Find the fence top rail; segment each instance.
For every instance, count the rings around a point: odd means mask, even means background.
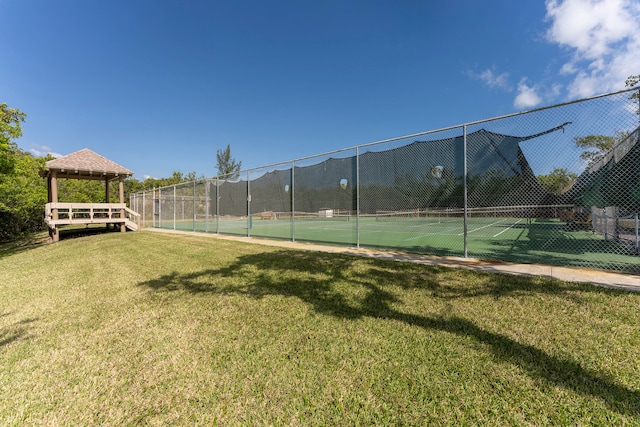
[[[242,174],[257,170],[279,166],[290,165],[295,166],[295,163],[319,157],[328,156],[334,154],[382,144],[446,131],[490,122],[551,109],[569,105],[576,104],[629,92],[640,90],[640,87],[636,87],[566,102],[498,116],[435,129],[371,142],[321,153],[289,160],[246,169],[240,171],[232,175],[238,177]],[[195,183],[216,180],[225,180],[227,175],[218,175],[213,177],[184,182],[142,191],[134,194],[157,190]]]

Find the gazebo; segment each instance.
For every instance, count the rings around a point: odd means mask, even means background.
[[[49,228],[49,236],[55,243],[60,237],[60,226],[74,224],[101,224],[119,226],[122,233],[128,229],[139,230],[140,215],[127,207],[124,200],[124,179],[133,175],[133,172],[98,154],[86,148],[76,152],[46,162],[45,170],[41,172],[41,176],[46,177],[48,185],[48,202],[45,207],[45,221]],[[106,203],[67,203],[58,201],[58,182],[61,178],[105,181],[105,196]],[[109,203],[109,183],[119,179],[119,203]]]

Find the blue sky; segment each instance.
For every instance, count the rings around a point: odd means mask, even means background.
[[[233,156],[250,168],[379,140],[463,123],[622,89],[627,76],[640,73],[640,3],[636,0],[535,0],[329,1],[81,0],[0,0],[0,100],[28,114],[18,146],[39,156],[47,152],[62,155],[87,147],[134,171],[137,178],[170,176],[173,171],[209,176],[216,175],[216,150],[230,144]]]

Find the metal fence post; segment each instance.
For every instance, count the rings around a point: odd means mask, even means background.
[[[142,209],[142,226],[145,227],[146,225],[146,202],[146,190],[142,195],[142,204],[143,202]]]
[[[206,179],[205,184],[205,232],[209,233],[209,229],[210,199],[210,181]]]
[[[177,200],[176,195],[176,186],[174,183],[173,188],[173,229],[176,230],[176,204]]]
[[[215,213],[216,217],[216,234],[219,234],[219,221],[220,217],[219,204],[220,197],[219,192],[220,185],[219,178],[220,177],[216,176],[216,209]]]
[[[359,151],[359,147],[356,147],[356,183],[355,187],[356,195],[356,248],[360,249],[360,222],[359,224],[360,216],[360,176]]]
[[[250,181],[250,171],[247,171],[247,237],[251,237],[252,220],[251,211],[251,202]]]
[[[295,161],[292,161],[291,172],[291,180],[290,178],[291,186],[290,190],[291,192],[291,241],[295,243]]]
[[[467,126],[466,123],[463,127],[463,201],[464,205],[463,226],[463,234],[464,258],[468,258],[468,216],[467,183]]]
[[[637,211],[633,218],[634,226],[635,224],[636,234],[636,251],[637,253],[640,249],[639,243],[638,240],[638,214]],[[640,102],[639,100],[638,102]]]

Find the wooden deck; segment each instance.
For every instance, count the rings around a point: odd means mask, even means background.
[[[81,224],[122,224],[128,229],[136,231],[140,229],[140,214],[130,209],[123,203],[52,203],[45,204],[45,221],[48,226],[53,229],[60,225]]]

